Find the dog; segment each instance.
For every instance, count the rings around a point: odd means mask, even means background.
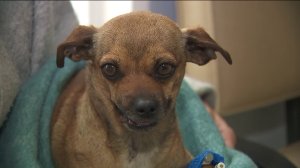
[[[175,103],[185,72],[186,63],[190,62],[203,65],[216,58],[216,52],[220,52],[230,65],[232,62],[229,53],[222,48],[201,28],[180,30],[174,22],[165,16],[149,12],[134,12],[121,15],[112,19],[99,28],[91,26],[78,26],[57,49],[57,67],[63,67],[65,56],[75,61],[87,60],[86,67],[75,75],[63,90],[56,103],[52,118],[51,129],[51,145],[53,159],[56,167],[67,168],[99,167],[108,168],[112,167],[127,168],[141,167],[146,168],[169,168],[185,167],[193,157],[184,148],[177,124],[175,112]]]

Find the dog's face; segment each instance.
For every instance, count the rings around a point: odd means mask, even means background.
[[[143,130],[153,127],[175,115],[174,111],[176,99],[185,70],[185,66],[188,61],[202,65],[215,58],[215,51],[219,51],[226,59],[231,64],[231,60],[229,54],[215,43],[201,28],[194,29],[183,32],[168,18],[160,15],[146,12],[136,12],[116,17],[98,29],[91,27],[81,26],[74,30],[64,43],[59,46],[58,51],[57,63],[59,67],[63,67],[63,60],[66,55],[74,60],[86,59],[91,60],[88,79],[91,91],[95,99],[104,102],[105,106],[111,106],[115,113],[110,115],[112,117],[117,117],[121,118],[120,122],[127,128],[131,130]]]

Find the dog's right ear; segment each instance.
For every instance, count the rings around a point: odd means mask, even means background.
[[[92,58],[93,54],[92,47],[93,49],[93,36],[97,31],[96,27],[90,26],[79,26],[75,29],[74,29],[64,42],[58,46],[57,51],[57,56],[56,61],[57,67],[62,68],[64,65],[64,57],[68,57],[74,61],[78,61],[83,59],[87,60]]]

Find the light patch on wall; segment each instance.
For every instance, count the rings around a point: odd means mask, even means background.
[[[125,13],[131,12],[133,9],[133,1],[71,1],[71,3],[81,25],[90,25],[90,24],[98,26],[109,20],[114,17]]]
[[[133,2],[131,1],[105,1],[104,5],[104,20],[105,22],[116,16],[126,13],[131,12],[133,7]]]
[[[71,4],[75,12],[79,22],[82,25],[86,25],[90,24],[90,20],[89,17],[90,19],[89,13],[90,15],[89,8],[89,1],[71,1]]]

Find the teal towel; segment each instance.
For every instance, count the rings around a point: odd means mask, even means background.
[[[63,87],[70,78],[84,66],[83,62],[77,63],[67,60],[64,68],[60,69],[56,68],[55,59],[51,58],[34,76],[23,85],[17,97],[14,105],[8,117],[8,119],[0,130],[0,167],[7,168],[53,168],[53,164],[51,156],[50,141],[49,137],[51,117],[54,105]],[[224,156],[227,167],[234,168],[252,168],[257,166],[245,155],[233,149],[226,148],[219,132],[197,96],[185,82],[183,82],[180,93],[177,100],[177,113],[185,146],[190,150],[193,155],[200,153],[207,148]]]

